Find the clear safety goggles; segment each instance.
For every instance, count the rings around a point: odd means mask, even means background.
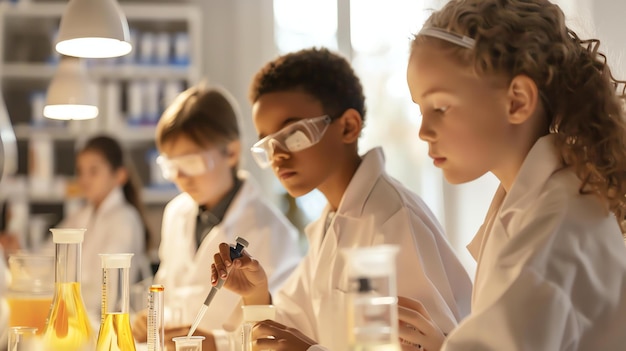
[[[287,126],[277,132],[267,136],[255,143],[251,149],[253,157],[259,166],[263,168],[270,166],[273,153],[277,146],[288,152],[295,152],[304,150],[318,143],[321,139],[326,131],[332,120],[328,115],[313,118],[303,119]]]
[[[157,157],[156,161],[165,179],[174,180],[180,172],[181,173],[190,177],[201,175],[213,169],[214,165],[214,160],[210,150],[203,152],[185,155],[177,157],[171,158],[161,155]]]

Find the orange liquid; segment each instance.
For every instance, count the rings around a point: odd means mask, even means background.
[[[93,333],[82,299],[80,291],[80,284],[76,282],[68,283],[56,283],[56,288],[54,305],[51,309],[50,316],[44,332],[43,339],[45,350],[76,351],[93,350],[95,345],[95,339]]]
[[[21,297],[9,296],[7,300],[10,309],[9,322],[9,326],[21,326],[36,327],[38,336],[43,333],[48,315],[51,307],[52,297],[38,297],[34,296],[30,297]]]

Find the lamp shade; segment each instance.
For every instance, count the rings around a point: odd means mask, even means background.
[[[56,72],[48,88],[46,102],[43,113],[45,117],[53,119],[70,120],[79,120],[96,118],[98,114],[96,86],[87,77],[86,70],[82,61],[78,57],[63,56],[60,61]]]
[[[116,0],[70,0],[61,19],[56,47],[56,51],[64,55],[88,58],[101,58],[122,56],[128,54],[132,49],[129,39],[128,23]]]

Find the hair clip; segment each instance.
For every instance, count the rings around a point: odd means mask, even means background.
[[[475,39],[455,33],[449,31],[444,29],[433,27],[423,27],[417,35],[423,35],[433,37],[447,41],[452,43],[469,49],[473,49],[475,45]]]

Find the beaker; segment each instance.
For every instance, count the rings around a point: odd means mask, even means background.
[[[134,339],[131,331],[129,310],[130,280],[130,266],[133,253],[126,253],[124,254],[100,254],[102,265],[102,317],[96,348],[97,351],[135,351]]]
[[[398,330],[398,314],[395,258],[399,250],[398,246],[388,245],[381,245],[369,247],[346,249],[341,252],[345,255],[347,266],[347,274],[349,282],[349,302],[347,308],[349,345],[351,351],[365,351],[400,350]]]
[[[55,228],[51,230],[55,247],[55,290],[52,304],[43,335],[43,342],[46,350],[80,351],[93,349],[94,345],[94,334],[82,299],[80,282],[81,270],[81,259],[82,245],[85,229],[65,229]]]
[[[179,337],[175,337],[172,339],[175,344],[175,351],[202,351],[202,343],[205,338],[204,336],[181,336]]]
[[[9,326],[24,326],[37,328],[39,334],[43,333],[51,305],[54,292],[54,256],[34,255],[22,253],[9,256],[9,265],[11,276],[11,283],[7,292],[6,296],[10,311],[9,318]]]
[[[8,340],[8,346],[7,351],[30,351],[41,350],[37,336],[37,328],[31,327],[12,327],[9,329]]]
[[[242,351],[252,351],[252,344],[251,335],[252,329],[256,323],[265,320],[271,320],[275,319],[276,310],[273,305],[242,305],[243,314],[242,335]]]

